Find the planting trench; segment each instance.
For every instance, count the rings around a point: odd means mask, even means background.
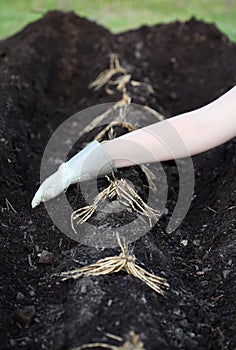
[[[235,345],[234,333],[235,323],[234,301],[235,297],[234,269],[235,247],[236,142],[232,140],[224,145],[193,158],[195,173],[195,191],[191,207],[184,221],[176,231],[167,234],[166,228],[178,196],[178,173],[174,161],[163,164],[168,181],[167,214],[144,236],[136,242],[134,251],[138,261],[155,274],[165,276],[170,284],[170,290],[163,296],[159,295],[137,279],[122,272],[116,274],[62,282],[53,275],[79,266],[72,259],[78,259],[82,267],[104,257],[119,254],[119,248],[99,250],[76,242],[68,238],[53,225],[43,205],[32,210],[30,203],[39,182],[40,163],[44,149],[52,133],[67,118],[77,111],[101,103],[118,101],[120,97],[119,91],[109,96],[103,88],[96,92],[89,90],[88,85],[108,66],[110,53],[117,53],[121,63],[136,81],[149,81],[158,94],[151,94],[141,87],[134,87],[129,91],[133,102],[151,107],[168,117],[202,106],[223,94],[236,83],[236,47],[215,26],[192,19],[185,23],[176,23],[146,27],[116,35],[90,21],[76,16],[72,13],[52,12],[40,20],[31,24],[14,36],[0,42],[0,119],[1,233],[0,278],[1,318],[1,349],[69,349],[90,342],[112,342],[105,336],[106,331],[125,338],[131,329],[140,335],[146,349],[233,349]],[[142,173],[139,167],[122,170],[119,174],[129,179],[137,186],[142,186]],[[45,250],[51,253],[48,263],[39,262],[39,255]],[[68,193],[73,197],[74,187]]]

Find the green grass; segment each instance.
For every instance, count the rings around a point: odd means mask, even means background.
[[[229,36],[231,40],[236,41],[236,0],[137,0],[56,0],[0,0],[0,37],[7,37],[17,32],[28,23],[39,19],[45,11],[56,9],[67,10],[72,10],[77,13],[90,19],[94,20],[108,28],[115,33],[139,27],[140,25],[147,24],[167,23],[176,20],[188,20],[192,15],[207,22],[214,22],[220,30]]]

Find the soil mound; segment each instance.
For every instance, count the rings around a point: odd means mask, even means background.
[[[107,341],[104,333],[108,332],[124,337],[132,329],[139,334],[147,349],[225,349],[234,349],[235,299],[235,286],[233,272],[235,252],[234,245],[235,241],[236,145],[235,140],[194,158],[196,178],[195,195],[190,211],[182,224],[175,232],[168,234],[165,229],[178,195],[178,175],[174,161],[164,164],[169,184],[168,208],[170,213],[166,216],[145,236],[136,242],[135,253],[139,261],[145,264],[149,270],[166,276],[171,286],[170,291],[163,297],[157,294],[139,281],[121,272],[115,276],[87,277],[72,283],[57,281],[52,275],[75,265],[71,259],[76,258],[85,265],[103,257],[114,254],[114,250],[97,251],[93,248],[77,244],[60,232],[52,223],[42,205],[34,210],[29,205],[39,181],[39,171],[42,154],[50,136],[60,123],[75,112],[99,103],[118,101],[118,94],[108,95],[104,89],[92,93],[88,86],[108,65],[110,53],[116,53],[124,66],[138,82],[147,79],[158,93],[154,95],[146,94],[138,88],[132,90],[133,102],[147,105],[161,112],[167,117],[202,106],[218,97],[236,84],[236,46],[213,25],[191,19],[185,23],[176,22],[167,25],[145,26],[139,29],[116,35],[92,22],[71,13],[51,12],[40,20],[29,25],[14,36],[0,42],[0,138],[1,236],[0,276],[1,322],[1,349],[70,349],[88,342]],[[51,264],[40,264],[38,255],[44,250],[51,252]],[[126,169],[131,177],[137,169]]]

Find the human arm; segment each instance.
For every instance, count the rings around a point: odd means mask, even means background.
[[[182,158],[204,152],[225,142],[236,136],[236,87],[234,87],[220,98],[205,106],[196,110],[182,114],[124,135],[101,144],[95,141],[73,157],[69,161],[62,164],[57,171],[44,181],[35,195],[32,201],[32,207],[36,206],[40,203],[55,197],[67,189],[69,185],[77,182],[92,179],[110,173],[118,168],[130,166],[136,164],[142,164],[168,160]]]
[[[117,168],[124,167],[136,164],[150,163],[160,161],[164,161],[192,156],[206,151],[226,142],[236,136],[236,86],[218,99],[203,107],[171,118],[151,125],[124,135],[118,138],[111,140],[104,144],[104,149]]]

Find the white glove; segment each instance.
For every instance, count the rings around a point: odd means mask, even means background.
[[[47,201],[57,196],[68,188],[72,184],[79,182],[95,179],[110,173],[117,171],[112,161],[109,157],[100,143],[96,141],[93,141],[80,152],[73,157],[68,161],[61,164],[56,172],[50,176],[43,182],[34,196],[31,204],[33,208],[43,202]]]

